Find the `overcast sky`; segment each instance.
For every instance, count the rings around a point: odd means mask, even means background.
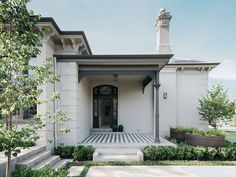
[[[170,30],[172,51],[175,57],[210,61],[217,62],[221,62],[221,65],[211,72],[210,77],[213,80],[221,81],[229,83],[230,90],[236,93],[235,84],[236,86],[236,5],[236,0],[33,0],[29,6],[35,13],[39,13],[43,16],[53,17],[57,23],[61,30],[79,30],[84,31],[88,39],[91,49],[94,54],[127,54],[156,53],[156,31],[154,25],[154,21],[160,9],[165,8],[171,13],[172,17]]]

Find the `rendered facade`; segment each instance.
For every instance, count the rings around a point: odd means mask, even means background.
[[[142,55],[93,55],[90,49],[89,44],[83,31],[61,31],[52,18],[43,18],[38,24],[38,28],[46,26],[50,28],[50,32],[42,41],[43,46],[41,50],[41,55],[36,58],[35,62],[40,65],[45,57],[55,57],[54,68],[55,75],[60,76],[60,81],[54,85],[48,83],[43,86],[44,92],[41,99],[47,99],[55,91],[59,91],[62,97],[55,103],[48,103],[37,107],[37,112],[54,111],[59,108],[66,111],[71,119],[65,126],[71,129],[69,134],[61,134],[57,131],[57,127],[50,123],[45,129],[40,132],[41,138],[37,144],[43,144],[47,143],[47,139],[54,139],[57,145],[75,145],[81,143],[85,139],[93,132],[107,132],[111,131],[111,127],[123,124],[125,133],[149,134],[153,136],[153,140],[156,144],[160,142],[159,138],[169,134],[169,126],[189,126],[205,129],[206,123],[200,121],[197,109],[199,98],[207,93],[208,87],[208,75],[211,70],[216,67],[219,63],[212,63],[201,61],[177,59],[171,53],[171,47],[169,37],[169,31],[171,15],[163,9],[158,15],[155,22],[155,26],[157,30],[157,52],[152,54]]]

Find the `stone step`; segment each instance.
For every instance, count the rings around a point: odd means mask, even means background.
[[[46,146],[34,146],[29,148],[23,149],[21,149],[21,153],[19,154],[18,154],[17,158],[17,162],[20,162],[30,158],[31,157],[36,155],[42,152],[46,151]]]
[[[31,156],[29,155],[33,155],[29,153],[28,156],[28,158],[23,161],[17,162],[16,164],[16,168],[23,167],[32,167],[38,164],[42,161],[46,159],[51,156],[51,152],[49,151],[43,151],[45,152],[41,152],[35,155]]]
[[[55,164],[52,168],[53,169],[57,170],[62,168],[66,166],[69,162],[73,162],[72,161],[71,159],[64,159]]]
[[[32,167],[34,168],[31,169],[35,170],[38,170],[42,168],[47,166],[48,167],[52,167],[57,163],[61,161],[60,157],[58,156],[51,156],[46,159],[42,161],[38,164]]]
[[[140,149],[132,148],[127,149],[121,148],[115,148],[107,149],[103,148],[101,149],[96,149],[93,155],[93,161],[102,161],[100,162],[109,161],[122,161],[126,162],[139,161],[143,161],[143,154],[141,150]]]

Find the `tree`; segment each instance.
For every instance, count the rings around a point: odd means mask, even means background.
[[[11,167],[11,157],[16,156],[20,151],[20,147],[25,148],[30,146],[32,141],[36,141],[39,137],[37,133],[37,130],[45,126],[45,122],[49,119],[52,121],[56,121],[60,124],[68,119],[65,113],[59,110],[54,113],[48,112],[44,114],[38,114],[34,116],[34,121],[21,129],[16,126],[19,118],[18,113],[29,109],[36,105],[43,104],[47,100],[38,100],[43,91],[43,90],[39,87],[45,83],[55,83],[59,78],[55,76],[52,69],[53,63],[53,58],[46,58],[44,64],[40,66],[33,66],[29,65],[29,61],[32,56],[36,56],[40,54],[40,49],[41,45],[40,41],[42,38],[48,31],[47,29],[37,29],[36,25],[40,17],[27,9],[26,5],[31,0],[1,0],[0,3],[0,85],[1,89],[0,100],[0,113],[2,117],[2,121],[0,123],[0,137],[1,147],[7,157],[6,176],[10,177]],[[50,102],[60,97],[58,93],[54,93],[52,96]],[[33,71],[33,76],[28,75],[25,71]]]
[[[202,97],[199,101],[200,105],[198,108],[199,113],[201,116],[201,120],[208,121],[209,125],[210,125],[215,129],[217,129],[223,123],[227,124],[231,121],[235,114],[235,102],[231,101],[229,98],[227,90],[224,90],[223,86],[222,84],[218,84],[214,86],[213,86],[212,90],[208,91],[208,94],[204,97]]]

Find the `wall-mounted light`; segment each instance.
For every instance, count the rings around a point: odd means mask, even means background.
[[[118,74],[114,74],[113,77],[113,81],[116,82],[118,81]]]
[[[166,99],[167,99],[167,95],[168,97],[167,92],[164,92],[163,94],[163,98]]]

